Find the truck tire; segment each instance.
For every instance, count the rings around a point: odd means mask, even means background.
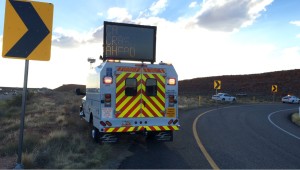
[[[100,141],[100,133],[98,129],[94,127],[93,122],[93,115],[91,112],[89,120],[89,131],[90,135],[94,142],[99,143]]]
[[[94,141],[94,142],[99,143],[100,141],[100,133],[98,129],[94,127],[93,127],[91,132],[91,136]]]

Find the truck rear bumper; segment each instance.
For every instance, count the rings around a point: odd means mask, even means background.
[[[103,131],[107,133],[125,132],[131,132],[148,131],[174,131],[179,130],[180,125],[175,125],[173,126],[136,126],[120,127],[112,127],[104,128]]]

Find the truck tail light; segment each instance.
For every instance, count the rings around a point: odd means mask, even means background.
[[[105,125],[109,126],[112,126],[112,123],[108,121],[104,122],[105,121],[100,121],[100,124],[103,126],[107,126]]]
[[[100,121],[100,123],[102,126],[106,126],[106,123],[102,121]]]
[[[105,94],[105,98],[104,101],[105,107],[111,107],[111,94]]]
[[[112,123],[108,121],[104,122],[107,124],[105,125],[112,126]]]
[[[174,78],[169,78],[168,81],[168,85],[176,85],[176,79]]]
[[[104,85],[105,84],[112,84],[112,81],[113,83],[112,77],[109,77],[107,76],[103,78]]]

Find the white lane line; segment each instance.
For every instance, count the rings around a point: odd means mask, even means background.
[[[292,133],[289,132],[280,127],[271,120],[271,116],[277,113],[290,110],[296,110],[296,108],[294,109],[288,109],[276,111],[269,114],[268,117],[269,122],[275,126],[275,127],[289,135],[299,140],[300,140],[300,137],[297,136]]]

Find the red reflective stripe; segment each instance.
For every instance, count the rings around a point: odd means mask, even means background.
[[[158,74],[153,74],[153,75],[158,82],[159,82],[164,88],[165,84],[157,75]],[[165,78],[164,76],[163,78]]]
[[[129,127],[125,127],[125,130],[124,128],[122,132],[126,132],[131,128]]]
[[[130,108],[130,110],[128,110],[128,111],[123,117],[125,118],[129,117],[130,114],[138,107],[140,107],[140,103],[141,104],[139,100],[135,105]],[[136,113],[131,117],[138,117],[138,116],[140,112],[141,111],[137,111],[137,113]],[[132,103],[128,102],[123,108],[127,108],[127,106],[126,105],[130,105]]]
[[[125,86],[123,87],[117,92],[116,97],[117,97],[123,93],[125,89]]]
[[[133,97],[121,108],[119,108],[121,109],[117,111],[122,112],[120,114],[124,112],[127,107],[135,100],[135,97]],[[127,116],[128,112],[122,117],[127,117],[126,114]],[[138,104],[138,105],[141,103],[137,102],[136,105]],[[126,97],[122,98],[124,99],[123,102],[126,98]],[[119,118],[119,115],[118,116]]]
[[[153,126],[148,127],[152,130],[150,131],[155,131],[157,130],[153,127],[155,126]]]
[[[151,109],[153,108],[149,107],[149,105],[146,105],[146,107],[153,115],[153,117],[159,117],[157,113],[156,115],[156,112],[153,110]],[[151,117],[146,114],[147,116],[144,117]]]
[[[144,97],[146,97],[149,101],[158,111],[161,110],[157,105],[151,98],[152,97],[147,96],[143,90],[142,94],[143,92]],[[156,98],[155,97],[155,99],[156,99]],[[164,105],[163,104],[163,106],[164,106]]]
[[[163,126],[159,126],[160,130],[164,131],[162,130],[167,130],[165,129],[164,128]]]
[[[124,100],[129,96],[124,95],[116,104],[116,108],[121,104],[125,101]],[[122,94],[125,90],[125,86],[121,89],[120,90],[116,95],[116,98],[118,98],[118,96]],[[136,97],[137,96],[132,96],[131,100],[127,102],[127,104],[133,102],[133,101]],[[127,75],[123,77],[122,81],[123,81],[127,78],[129,78],[127,77],[131,74],[129,73],[130,74],[125,74]],[[138,77],[138,74],[137,73],[136,75],[132,77],[136,78]],[[123,109],[125,107],[124,105]],[[120,111],[122,109],[121,107]],[[139,94],[138,92],[137,94]]]
[[[131,73],[127,73],[117,82],[116,86],[118,87],[130,74]],[[117,77],[119,76],[121,75],[117,75]]]
[[[168,126],[171,130],[175,130],[173,126]]]

